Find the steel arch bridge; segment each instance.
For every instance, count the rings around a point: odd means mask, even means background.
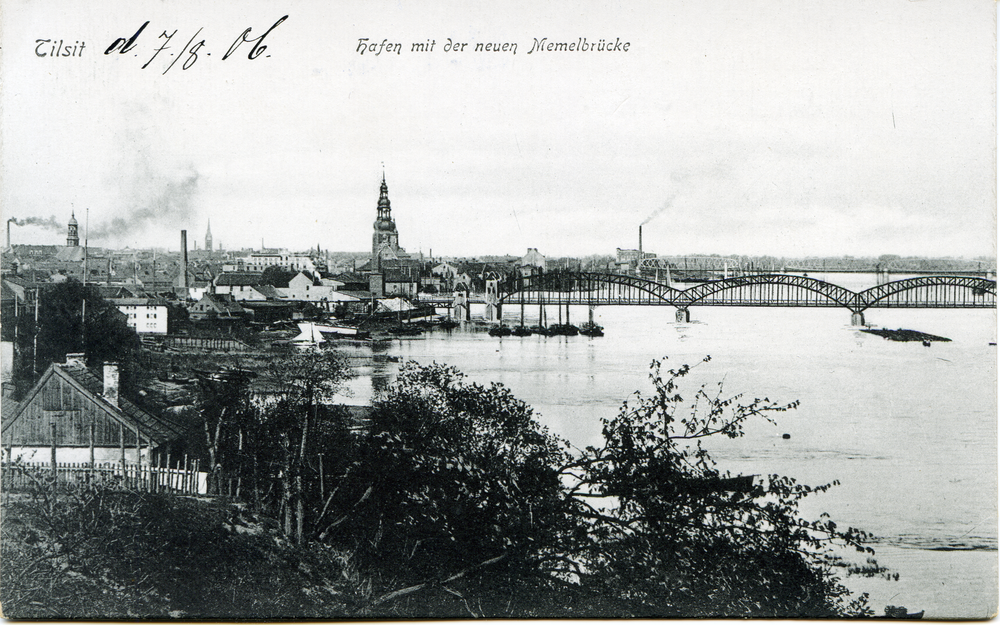
[[[525,276],[514,276],[498,284],[495,304],[567,304],[598,306],[617,305],[640,306],[671,306],[679,309],[678,319],[687,318],[688,307],[701,306],[789,307],[841,307],[858,316],[857,323],[863,323],[862,313],[869,308],[996,308],[996,281],[972,276],[925,276],[886,283],[858,292],[810,277],[781,274],[763,274],[740,276],[706,282],[681,290],[664,283],[633,275],[591,272],[554,272]]]
[[[746,269],[747,263],[739,258],[733,257],[709,256],[666,256],[660,257],[645,258],[637,262],[640,269],[683,270],[697,271],[702,270],[730,270],[741,271]]]

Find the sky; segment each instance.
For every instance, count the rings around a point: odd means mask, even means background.
[[[200,242],[210,219],[214,240],[228,249],[259,246],[360,251],[368,250],[383,172],[403,248],[436,256],[521,255],[531,247],[548,256],[606,254],[636,246],[641,223],[645,250],[665,255],[704,254],[802,256],[854,255],[991,256],[996,255],[996,8],[991,0],[618,2],[299,1],[285,2],[100,2],[5,0],[0,31],[0,203],[4,218],[55,220],[59,227],[11,226],[13,243],[62,244],[72,210],[93,246],[179,248],[179,229]],[[628,50],[528,52],[543,37],[548,42],[629,42]],[[260,43],[267,48],[249,60],[254,41],[223,55],[248,27],[254,40],[287,15]],[[361,39],[402,44],[400,52],[357,50]],[[128,39],[148,20],[128,53],[104,52],[118,38]],[[516,53],[475,51],[476,43],[517,43]],[[52,57],[44,39],[61,40],[78,55]],[[412,51],[412,43],[436,42],[433,51]],[[448,41],[469,45],[446,52]]]

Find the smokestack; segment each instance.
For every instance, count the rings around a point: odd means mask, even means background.
[[[181,230],[181,261],[179,286],[185,289],[188,287],[187,280],[188,256],[187,255],[187,235],[186,230]]]
[[[103,370],[103,398],[114,406],[119,406],[119,397],[118,393],[119,387],[119,372],[117,363],[104,363]]]
[[[642,226],[640,223],[639,230],[638,258],[636,268],[636,275],[641,275],[641,271],[640,267],[643,259],[642,234]]]
[[[8,219],[6,223],[6,242],[8,250],[11,246],[10,233],[10,225],[11,219]]]

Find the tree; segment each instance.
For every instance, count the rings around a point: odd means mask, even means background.
[[[191,326],[189,311],[186,306],[178,302],[168,302],[167,306],[168,310],[168,333],[172,334],[176,334],[184,330],[188,330]]]
[[[19,387],[26,389],[51,363],[63,362],[67,353],[85,353],[88,365],[96,365],[106,361],[119,363],[122,390],[130,387],[137,372],[136,363],[140,347],[137,333],[126,323],[126,317],[113,304],[102,298],[96,288],[71,279],[62,283],[48,285],[38,292],[37,319],[35,306],[22,309],[16,322],[20,328],[15,365],[15,374]]]
[[[763,418],[771,422],[773,414],[795,408],[797,403],[783,405],[761,398],[742,404],[740,396],[723,396],[721,385],[712,391],[703,386],[689,403],[678,393],[678,383],[691,371],[688,366],[662,371],[660,362],[654,360],[650,376],[655,392],[649,397],[637,396],[634,407],[626,403],[617,418],[604,420],[604,447],[590,448],[566,469],[575,480],[572,490],[581,514],[593,520],[586,541],[578,545],[586,574],[581,576],[581,586],[596,594],[629,597],[625,606],[630,616],[739,617],[834,617],[872,615],[865,597],[852,601],[835,571],[851,568],[837,550],[838,546],[870,554],[869,535],[854,528],[841,529],[827,517],[811,523],[799,517],[798,502],[809,494],[824,491],[837,483],[814,487],[800,485],[790,478],[772,475],[763,483],[719,471],[701,441],[709,437],[740,437],[747,420]],[[885,571],[872,560],[865,567],[855,567],[855,572],[874,576]]]
[[[225,368],[215,372],[200,370],[197,378],[201,397],[197,409],[200,415],[204,434],[205,451],[208,456],[207,493],[217,495],[223,493],[222,483],[226,467],[238,463],[243,453],[245,438],[256,429],[255,424],[258,418],[251,385],[255,374],[236,362],[234,366]]]
[[[202,396],[198,408],[202,417],[213,492],[220,493],[222,477],[235,480],[237,496],[249,494],[255,509],[283,517],[284,534],[301,544],[314,527],[307,517],[317,517],[322,507],[319,494],[322,490],[308,464],[309,456],[340,448],[345,437],[344,414],[329,407],[348,375],[348,369],[336,355],[329,351],[311,350],[260,360],[245,359],[232,361],[232,365],[218,371],[201,373],[200,382]],[[274,497],[272,484],[279,484],[280,494]]]
[[[530,408],[499,384],[484,386],[468,383],[456,369],[435,364],[424,368],[410,362],[402,367],[395,385],[374,405],[369,432],[335,500],[336,518],[326,532],[335,543],[350,550],[356,563],[378,580],[379,596],[372,600],[372,609],[381,610],[400,600],[433,602],[435,614],[507,614],[502,606],[521,600],[514,590],[534,585],[552,553],[547,551],[574,522],[564,512],[565,500],[557,470],[568,458],[557,440],[536,423]]]
[[[322,449],[315,441],[315,431],[320,431],[319,406],[331,403],[348,375],[348,369],[336,354],[321,350],[312,350],[270,360],[265,373],[271,385],[270,391],[273,403],[265,413],[265,429],[272,444],[276,442],[281,453],[277,463],[280,468],[285,534],[291,536],[294,530],[295,541],[301,544],[305,540],[307,492],[305,484],[307,465],[307,456],[311,450]]]
[[[852,601],[837,572],[852,568],[837,549],[844,547],[869,554],[868,534],[852,528],[842,529],[825,517],[811,523],[798,515],[799,500],[833,486],[808,487],[775,475],[763,482],[719,471],[701,441],[710,437],[741,437],[744,423],[794,408],[762,399],[746,402],[703,387],[687,402],[677,388],[690,369],[686,366],[665,371],[655,361],[651,371],[654,393],[625,404],[617,417],[604,421],[604,445],[574,453],[535,422],[530,408],[501,385],[472,385],[453,367],[406,364],[392,388],[374,405],[370,430],[333,499],[334,518],[319,536],[350,552],[350,560],[373,579],[368,614],[513,617],[622,616],[818,617],[872,615],[864,596]],[[873,560],[854,570],[870,576],[884,571]]]

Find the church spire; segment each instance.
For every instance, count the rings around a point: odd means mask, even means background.
[[[211,232],[210,223],[210,219],[209,219],[206,233],[205,238],[205,250],[209,252],[213,252],[213,238]]]
[[[371,266],[374,272],[381,272],[382,264],[385,257],[397,259],[402,251],[398,244],[398,234],[395,223],[391,216],[391,210],[384,170],[380,190],[380,194],[377,207],[377,217],[374,223],[374,227]]]
[[[380,196],[378,202],[378,209],[377,219],[380,221],[391,221],[391,214],[390,201],[388,197],[388,192],[384,172],[380,190]]]

